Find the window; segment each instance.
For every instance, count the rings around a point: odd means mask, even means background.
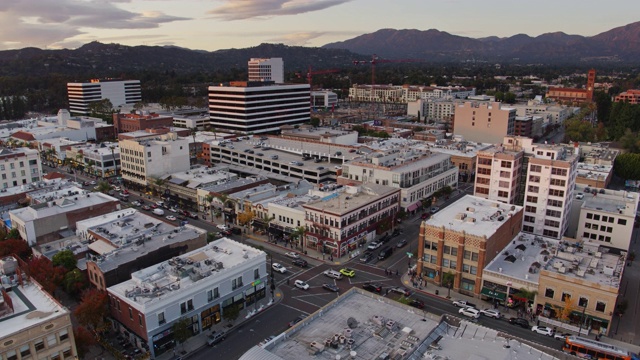
[[[561,299],[563,302],[567,300],[568,299],[570,300],[571,299],[571,295],[572,294],[568,293],[563,292],[562,295]]]
[[[67,339],[68,337],[68,332],[67,330],[63,330],[59,333],[59,337],[61,342]]]
[[[63,351],[63,356],[66,360],[66,358],[70,358],[72,355],[72,353],[71,348],[68,348]]]
[[[618,225],[625,225],[627,224],[627,220],[625,219],[618,219]]]
[[[548,199],[547,201],[547,205],[550,206],[559,207],[563,207],[563,201],[559,200]]]
[[[601,301],[597,301],[596,304],[595,310],[599,312],[605,312],[606,304],[606,303]]]
[[[502,197],[507,198],[508,196],[508,192],[506,191],[498,191],[498,197]]]
[[[254,269],[254,280],[259,279],[260,275],[259,274],[259,269]]]
[[[549,189],[549,195],[552,196],[564,197],[564,192],[563,190]]]
[[[539,191],[539,187],[535,186],[529,186],[528,189],[528,191],[534,193],[538,193]]]
[[[557,221],[551,220],[546,219],[544,223],[546,227],[547,226],[558,228],[560,225],[561,224]]]
[[[578,302],[578,306],[583,308],[588,306],[588,299],[584,297],[580,297]]]
[[[534,213],[538,212],[536,207],[527,205],[526,207],[525,205],[525,212]]]
[[[499,181],[499,187],[504,188],[508,188],[510,187],[510,183],[507,181]]]
[[[529,202],[537,203],[538,201],[538,197],[534,196],[527,196],[526,201]]]
[[[55,334],[51,334],[46,337],[47,342],[47,346],[50,347],[54,346],[57,344],[57,340]]]
[[[509,171],[500,171],[500,177],[505,178],[509,178],[511,174]]]
[[[539,183],[540,181],[540,176],[538,176],[530,175],[529,177],[529,181],[535,183]]]
[[[551,169],[551,174],[554,175],[567,176],[567,169],[559,168],[555,168],[555,167]]]
[[[546,288],[545,293],[545,297],[550,298],[554,298],[555,293],[554,289],[548,288]]]
[[[44,349],[44,342],[42,339],[34,344],[34,347],[36,351],[40,351],[40,350]]]
[[[192,311],[194,309],[193,304],[193,300],[191,299],[190,298],[187,302],[187,309],[188,311]]]
[[[501,161],[501,167],[504,168],[510,168],[512,167],[512,163],[509,161]]]
[[[526,215],[524,217],[524,222],[535,223],[535,217]]]
[[[26,357],[26,356],[30,355],[30,348],[29,344],[26,344],[20,347],[20,353],[22,358]]]
[[[17,358],[17,354],[15,350],[10,350],[12,351],[8,351],[5,356],[7,360],[16,360]]]
[[[180,304],[181,314],[185,314],[187,312],[186,303],[184,303],[184,302]]]
[[[55,354],[51,356],[51,360],[60,360],[60,358],[59,354],[55,353],[57,354]]]
[[[556,179],[552,178],[550,181],[550,185],[565,187],[566,183],[566,181],[564,180]]]
[[[531,165],[530,168],[530,172],[539,172],[537,173],[541,172],[542,167],[539,165]]]
[[[587,213],[586,218],[589,219],[593,219],[593,214],[591,213]]]
[[[558,233],[559,232],[555,231],[544,229],[543,231],[543,235],[546,236],[556,238],[558,238]]]
[[[547,216],[560,218],[561,216],[561,211],[553,210],[546,210],[546,214]]]
[[[166,323],[166,321],[165,317],[164,312],[162,312],[157,314],[158,324],[161,325]]]
[[[130,320],[133,320],[132,309],[133,308],[129,307],[128,310],[130,318]]]

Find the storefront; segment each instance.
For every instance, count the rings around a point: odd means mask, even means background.
[[[204,330],[208,329],[221,321],[221,316],[220,305],[218,304],[201,312],[201,319],[202,329]]]
[[[507,297],[506,293],[498,291],[494,289],[491,289],[487,287],[483,287],[481,291],[481,295],[491,299],[503,302],[507,299]]]

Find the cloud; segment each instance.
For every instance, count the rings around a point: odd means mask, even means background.
[[[230,21],[257,18],[270,18],[275,16],[288,15],[294,15],[321,10],[346,3],[352,0],[225,0],[226,4],[207,12],[217,18]]]
[[[6,1],[2,0],[0,4],[0,48],[30,46],[47,47],[54,43],[64,43],[67,39],[84,33],[83,29],[147,29],[159,27],[161,24],[189,19],[164,14],[160,12],[132,12],[118,8],[111,2],[128,2],[131,0],[32,0]]]

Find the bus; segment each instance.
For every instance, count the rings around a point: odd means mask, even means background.
[[[563,352],[579,357],[579,358],[599,360],[609,359],[614,360],[640,360],[639,356],[625,349],[610,344],[597,341],[592,339],[576,336],[567,336],[562,348]]]

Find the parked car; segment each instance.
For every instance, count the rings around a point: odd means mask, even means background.
[[[495,319],[500,319],[501,315],[499,311],[498,310],[490,309],[482,309],[484,310],[480,310],[480,313],[485,316],[490,317],[497,318]]]
[[[475,304],[469,302],[465,300],[455,300],[451,303],[455,306],[458,307],[464,307],[462,308],[471,307],[476,307]]]
[[[292,327],[306,318],[306,316],[302,315],[300,315],[297,317],[288,324],[289,327]]]
[[[390,292],[392,292],[400,294],[404,296],[410,296],[411,294],[411,292],[407,289],[403,287],[395,287],[390,289]]]
[[[224,231],[229,229],[229,227],[223,224],[220,224],[216,225],[216,228],[220,229],[218,230],[222,230]]]
[[[169,211],[174,212],[172,213],[177,213],[179,210],[178,209],[174,207],[170,207]]]
[[[398,242],[396,246],[397,248],[401,248],[405,246],[406,246],[407,242],[407,240],[406,239],[402,239],[399,241]]]
[[[480,317],[480,313],[478,309],[472,307],[468,307],[466,308],[462,308],[459,310],[459,314],[476,319],[477,319]]]
[[[133,201],[131,204],[136,207],[140,206],[141,205],[139,201]]]
[[[308,266],[308,262],[306,260],[302,259],[297,259],[293,260],[292,264],[299,267],[303,267],[303,268]]]
[[[231,227],[231,233],[237,235],[241,235],[242,233],[242,229],[241,229],[237,227],[233,227],[232,229]]]
[[[408,304],[411,306],[419,309],[423,309],[425,307],[425,303],[423,301],[415,299],[414,299]]]
[[[380,293],[382,290],[382,286],[378,284],[366,283],[365,282],[362,286],[363,289],[371,292],[375,292]]]
[[[295,280],[294,285],[296,287],[304,290],[308,290],[310,286],[309,285],[309,284],[301,280]]]
[[[339,289],[335,284],[323,283],[322,287],[327,290],[334,292],[339,292]]]
[[[527,320],[522,318],[517,318],[513,317],[508,320],[508,321],[510,324],[517,325],[524,328],[528,329],[530,325],[528,321]]]
[[[225,332],[223,331],[214,331],[209,335],[207,339],[207,343],[210,347],[222,341],[226,338]]]
[[[288,252],[284,254],[286,256],[294,259],[298,259],[300,257],[299,254],[296,253],[292,251],[290,252]]]
[[[151,209],[151,207],[147,205],[145,205],[141,207],[143,209],[141,210],[150,211]]]
[[[393,248],[389,247],[385,247],[379,252],[378,256],[378,260],[383,260],[387,258],[392,254],[393,250]]]
[[[567,337],[574,335],[570,333],[554,333],[553,337],[557,340],[563,340],[563,342],[566,338]]]
[[[273,263],[272,265],[272,269],[276,271],[281,273],[285,273],[287,270],[284,266],[278,263]]]
[[[553,329],[548,327],[542,326],[533,326],[531,329],[532,331],[542,335],[544,335],[552,337],[554,333]]]
[[[430,216],[431,215],[427,213],[424,213],[421,215],[421,219],[428,219]]]
[[[342,268],[341,270],[340,268],[340,273],[348,277],[354,277],[355,275],[355,270],[348,268]]]
[[[175,221],[177,219],[176,217],[172,215],[168,215],[167,217],[166,215],[166,219],[171,221]]]
[[[440,210],[439,207],[435,206],[436,207],[432,207],[430,210],[431,214],[435,214],[436,212]]]
[[[369,250],[375,250],[382,246],[382,243],[381,243],[374,241],[369,244],[367,248]]]
[[[373,257],[374,256],[372,252],[368,252],[368,251],[364,253],[363,252],[362,258],[361,256],[360,261],[366,263],[370,261]]]

